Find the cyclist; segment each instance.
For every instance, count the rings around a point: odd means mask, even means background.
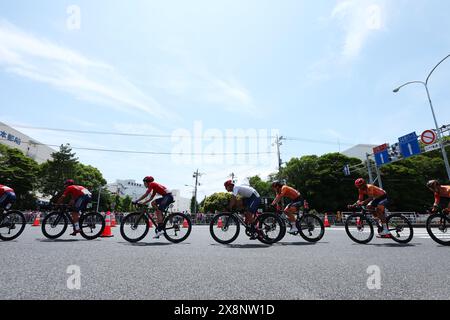
[[[291,228],[289,232],[293,234],[298,232],[296,224],[296,215],[300,208],[304,206],[304,200],[300,192],[295,189],[284,184],[279,181],[272,182],[272,188],[276,194],[276,199],[272,202],[272,206],[276,206],[282,199],[284,197],[291,199],[291,203],[287,205],[284,211],[288,218],[291,224]]]
[[[386,221],[385,210],[388,200],[386,191],[376,186],[371,184],[367,184],[365,180],[360,178],[355,181],[355,186],[359,191],[359,198],[356,205],[361,206],[367,206],[368,210],[374,211],[374,215],[377,219],[381,220],[383,231],[376,237],[383,238],[391,238],[391,235],[388,229]],[[363,199],[367,196],[366,200]]]
[[[158,225],[156,229],[156,234],[153,238],[158,239],[164,232],[164,227],[163,223],[164,219],[163,217],[163,213],[174,201],[172,193],[164,186],[160,184],[155,182],[153,177],[148,176],[143,179],[144,184],[147,189],[146,193],[141,197],[137,200],[132,203],[137,204],[151,194],[151,198],[141,204],[146,204],[150,202],[152,206],[156,211],[157,221]],[[156,195],[162,196],[154,201],[153,200]]]
[[[438,210],[439,206],[443,209],[445,213],[449,213],[450,211],[450,186],[442,186],[438,180],[431,180],[427,183],[427,187],[434,193],[434,199],[435,199],[433,207],[433,212],[436,212]]]
[[[246,210],[245,215],[245,223],[252,226],[256,219],[256,215],[259,207],[261,203],[261,199],[259,193],[253,188],[249,186],[238,186],[234,184],[232,180],[229,180],[224,183],[225,188],[228,192],[232,192],[232,198],[228,206],[230,212],[234,206],[240,207],[245,206]],[[257,239],[256,233],[249,239],[253,240]],[[237,198],[239,196],[242,200],[242,206]]]
[[[11,188],[4,185],[0,184],[0,210],[9,210],[16,200],[16,196],[14,190]]]
[[[80,233],[79,220],[80,212],[85,210],[92,199],[92,195],[89,190],[84,187],[79,185],[75,185],[74,180],[69,179],[64,182],[64,187],[65,189],[63,195],[57,200],[56,204],[61,204],[69,195],[71,199],[69,203],[70,206],[73,206],[72,218],[74,223],[74,230],[71,236],[75,236]]]

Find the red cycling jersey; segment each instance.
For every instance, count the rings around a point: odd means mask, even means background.
[[[378,198],[386,195],[386,192],[382,189],[374,185],[368,184],[367,185],[367,189],[359,189],[359,200],[362,201],[364,200],[366,194],[369,198]]]
[[[63,197],[67,197],[69,195],[75,200],[82,196],[87,195],[91,195],[91,193],[84,187],[83,186],[71,185],[66,188],[64,192]]]
[[[441,198],[450,198],[450,186],[440,186],[440,188],[439,192],[435,193],[434,192],[435,200],[435,205],[439,205]]]
[[[0,184],[0,195],[1,197],[4,193],[9,192],[13,192],[15,191],[11,188]]]
[[[162,195],[160,196],[165,196],[168,192],[167,188],[164,186],[155,182],[151,182],[148,187],[147,194],[147,195],[151,193],[153,191],[152,196],[154,196],[157,194]]]

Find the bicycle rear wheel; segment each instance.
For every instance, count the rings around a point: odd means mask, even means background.
[[[148,219],[145,214],[138,212],[134,212],[136,213],[131,213],[124,218],[121,223],[120,227],[120,231],[121,235],[125,240],[129,242],[134,243],[138,242],[145,238],[148,233],[150,228]]]
[[[441,214],[432,214],[427,220],[426,225],[427,231],[430,236],[433,240],[439,244],[446,246],[450,246],[450,219],[447,215]]]
[[[239,221],[234,215],[227,213],[222,213],[213,217],[210,224],[210,233],[213,239],[217,242],[221,244],[229,244],[235,241],[239,235],[240,230],[240,226]]]
[[[165,229],[164,235],[167,240],[174,243],[180,243],[186,240],[189,236],[191,232],[192,228],[192,224],[190,220],[186,215],[179,213],[175,213],[169,215],[164,222],[164,231]]]
[[[412,225],[408,219],[404,216],[400,214],[392,214],[387,218],[386,222],[389,230],[391,234],[392,240],[399,243],[405,244],[410,242],[413,238],[414,233]]]
[[[21,235],[25,228],[26,224],[26,220],[23,214],[19,211],[9,211],[1,216],[2,220],[0,222],[0,240],[7,241],[11,241],[17,239]]]
[[[374,235],[374,230],[372,222],[364,215],[359,213],[356,213],[349,216],[346,221],[345,225],[345,229],[347,234],[351,240],[359,244],[367,244],[373,239]]]
[[[283,231],[283,226],[285,226],[281,218],[277,215],[271,213],[267,213],[260,215],[257,219],[258,230],[262,233],[258,238],[259,241],[265,244],[273,244],[279,241],[280,236]]]
[[[58,238],[62,236],[66,232],[69,222],[67,217],[64,213],[60,212],[52,212],[45,217],[42,222],[42,231],[45,237],[53,240]]]
[[[93,240],[101,236],[105,228],[105,220],[103,216],[99,213],[95,212],[83,214],[80,217],[79,224],[80,228],[80,232],[83,237],[88,240]]]
[[[304,214],[297,222],[297,228],[299,231],[301,237],[305,240],[309,242],[314,243],[319,241],[323,238],[325,231],[324,224],[320,218],[314,215],[310,214]]]

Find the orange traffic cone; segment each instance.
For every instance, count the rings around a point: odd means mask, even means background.
[[[217,228],[223,228],[223,222],[221,217],[218,222]]]
[[[187,219],[184,219],[183,226],[183,228],[189,228],[189,225]]]
[[[327,228],[331,227],[331,226],[328,219],[328,215],[326,213],[325,215],[324,222],[324,226]]]
[[[41,213],[37,214],[32,225],[32,227],[39,227],[40,225],[40,214]]]
[[[113,237],[111,227],[111,214],[109,211],[106,213],[105,224],[105,228],[103,233],[101,236],[102,238],[106,238]]]
[[[116,219],[115,217],[115,213],[112,214],[111,227],[115,227],[113,228],[117,227]]]

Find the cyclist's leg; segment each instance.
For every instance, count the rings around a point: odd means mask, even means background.
[[[296,220],[296,214],[298,213],[298,209],[293,203],[288,205],[287,206],[284,210],[284,212],[288,218],[288,219],[290,222],[295,224]]]
[[[161,226],[163,223],[163,218],[162,213],[160,210],[160,205],[163,199],[164,198],[161,198],[157,199],[151,203],[152,206],[155,210],[156,215],[157,219],[158,226]]]

